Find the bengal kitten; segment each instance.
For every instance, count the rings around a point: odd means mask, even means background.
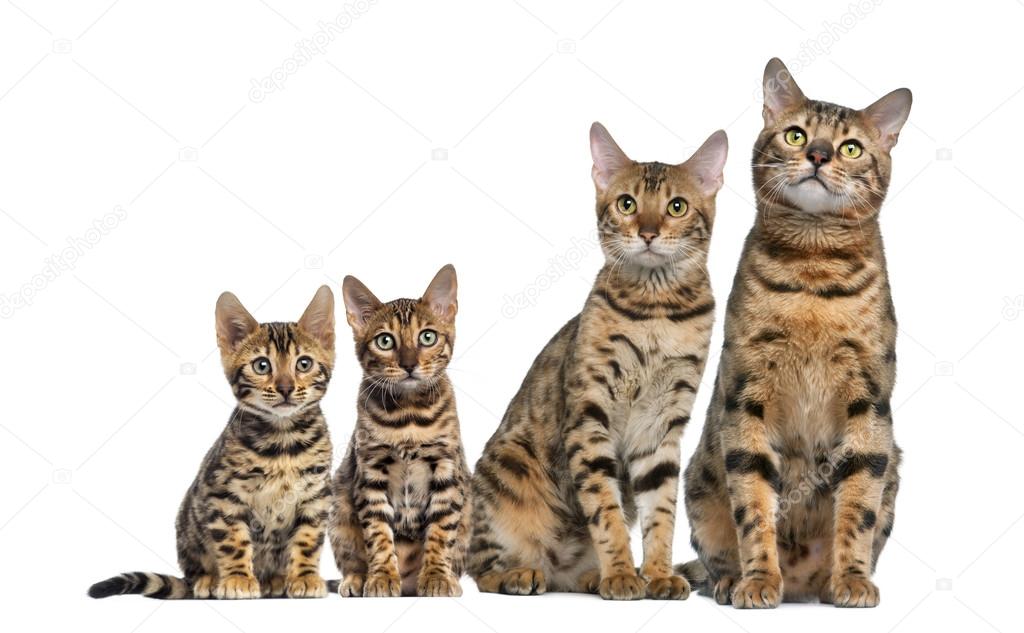
[[[330,502],[329,471],[333,454],[327,426],[319,404],[328,386],[334,361],[334,299],[329,287],[321,287],[297,323],[258,323],[231,292],[220,295],[216,308],[216,329],[223,367],[238,403],[224,431],[209,451],[181,505],[176,522],[178,557],[184,578],[145,572],[126,573],[92,585],[88,594],[96,599],[129,592],[162,599],[203,598],[240,599],[266,597],[312,598],[326,596],[326,588],[318,569]]]
[[[358,398],[356,427],[344,459],[335,476],[330,536],[335,558],[343,577],[338,590],[342,596],[386,597],[404,595],[455,597],[463,593],[458,579],[463,572],[469,536],[469,473],[462,445],[453,389],[446,372],[454,347],[457,281],[454,268],[448,264],[437,273],[421,299],[399,299],[382,304],[357,278],[346,277],[342,286],[348,320],[353,329],[356,353],[364,372]]]
[[[602,125],[595,123],[590,132],[598,232],[606,260],[580,314],[568,322],[539,354],[478,463],[473,480],[474,514],[469,571],[482,591],[526,595],[552,590],[598,593],[605,599],[687,598],[690,585],[672,571],[671,555],[680,463],[679,444],[704,369],[713,320],[714,303],[705,263],[727,149],[726,133],[717,131],[682,165],[629,160]],[[630,549],[629,528],[638,515],[642,526],[644,559],[638,574]]]
[[[877,218],[890,181],[890,153],[911,110],[911,91],[899,88],[861,111],[805,98],[783,64],[773,58],[764,73],[764,127],[754,146],[753,167],[758,213],[743,252],[728,305],[721,362],[701,442],[685,474],[685,500],[698,560],[684,568],[720,603],[742,608],[776,607],[780,602],[816,599],[844,607],[873,607],[879,603],[879,591],[870,578],[892,528],[900,452],[894,443],[890,399],[894,383],[896,324]]]

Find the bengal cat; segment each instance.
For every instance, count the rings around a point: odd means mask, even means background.
[[[347,318],[354,332],[356,354],[364,373],[358,398],[356,428],[334,480],[335,498],[330,526],[331,544],[343,578],[337,590],[343,596],[385,597],[404,595],[455,597],[463,593],[459,581],[465,565],[470,519],[469,474],[461,439],[453,389],[445,371],[454,349],[457,282],[453,266],[440,269],[421,299],[399,299],[382,304],[357,278],[345,277],[343,289]]]
[[[92,585],[88,594],[96,599],[129,592],[162,599],[202,598],[241,599],[265,597],[313,598],[326,596],[326,588],[318,570],[330,500],[329,471],[333,454],[327,426],[319,405],[329,382],[334,361],[334,299],[329,287],[321,287],[297,323],[258,323],[231,292],[220,295],[216,309],[216,329],[223,367],[238,403],[223,433],[207,454],[180,507],[176,523],[178,559],[185,578],[145,572],[126,573]]]
[[[474,512],[469,568],[481,591],[528,595],[552,590],[599,593],[605,599],[687,598],[690,585],[672,571],[671,556],[680,459],[679,438],[688,421],[707,355],[714,305],[705,263],[727,149],[725,132],[716,132],[684,164],[639,163],[627,158],[602,125],[595,123],[590,132],[598,230],[606,261],[581,312],[554,336],[537,358],[478,463],[473,480]],[[638,515],[642,526],[644,559],[638,573],[632,558],[628,529]]]
[[[758,213],[744,249],[728,303],[721,362],[701,442],[685,474],[685,502],[699,559],[682,569],[720,602],[742,608],[762,608],[817,598],[841,607],[872,607],[879,603],[879,591],[870,578],[892,528],[900,452],[894,442],[890,399],[894,383],[896,323],[877,216],[890,181],[890,153],[910,112],[911,92],[900,88],[860,111],[806,98],[780,60],[770,60],[764,74],[764,125],[752,154]]]

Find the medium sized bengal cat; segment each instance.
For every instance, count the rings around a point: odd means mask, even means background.
[[[781,601],[819,600],[841,607],[873,607],[879,603],[879,590],[870,578],[893,525],[900,453],[894,441],[890,401],[895,379],[896,322],[877,215],[890,183],[891,153],[911,108],[911,91],[898,88],[861,111],[806,98],[780,60],[772,59],[764,71],[764,127],[755,144],[752,161],[758,211],[740,261],[726,311],[725,336],[716,383],[700,443],[686,471],[685,502],[699,559],[681,569],[720,603],[740,608],[776,607]]]
[[[454,597],[462,594],[459,578],[463,572],[469,536],[470,503],[469,472],[463,450],[453,388],[445,371],[454,350],[457,283],[455,269],[449,264],[438,272],[421,299],[399,299],[382,304],[357,278],[347,276],[342,284],[347,319],[353,330],[356,354],[364,373],[358,396],[356,427],[344,459],[334,478],[334,501],[329,533],[336,561],[343,575],[337,591],[343,596],[386,597],[404,595]]]
[[[688,582],[672,570],[672,547],[680,466],[679,439],[687,423],[704,368],[714,316],[714,302],[705,265],[727,150],[726,133],[714,132],[688,161],[675,165],[630,160],[600,123],[593,124],[590,137],[596,198],[596,222],[606,260],[580,313],[563,327],[539,354],[478,462],[474,479],[474,513],[469,570],[481,591],[526,595],[553,590],[597,593],[606,599],[684,599],[690,594]],[[630,548],[629,526],[640,516],[644,557],[637,571]]]
[[[328,286],[321,287],[297,323],[258,323],[231,292],[220,295],[216,308],[216,330],[223,368],[238,403],[224,431],[208,452],[181,505],[176,522],[178,559],[185,578],[145,572],[126,573],[92,585],[88,593],[96,599],[129,592],[160,599],[204,598],[239,599],[266,597],[317,598],[326,596],[326,586],[318,571],[330,501],[330,472],[332,449],[325,420],[319,404],[327,389],[334,362],[334,298]]]

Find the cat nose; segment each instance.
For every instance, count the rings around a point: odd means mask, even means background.
[[[815,141],[810,144],[806,154],[809,161],[817,167],[819,167],[830,161],[832,154],[832,148],[827,142],[821,141]]]
[[[417,366],[416,362],[411,364],[403,363],[399,365],[403,369],[411,376],[414,372]]]
[[[294,384],[290,382],[285,383],[277,383],[275,386],[276,391],[286,400],[288,399],[291,394],[294,390]]]
[[[644,240],[647,245],[650,245],[653,241],[659,234],[658,232],[654,231],[639,231],[639,236]]]

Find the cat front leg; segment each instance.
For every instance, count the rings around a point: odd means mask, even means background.
[[[628,529],[621,504],[621,492],[618,481],[619,465],[609,432],[610,422],[608,414],[612,404],[600,390],[592,389],[578,397],[570,396],[570,400],[578,404],[571,409],[567,421],[565,437],[570,470],[581,507],[586,517],[590,534],[599,562],[600,580],[597,592],[605,599],[628,600],[643,598],[647,585],[636,572],[631,551]]]
[[[883,493],[888,479],[893,441],[892,437],[889,404],[887,400],[878,401],[866,398],[851,401],[843,412],[847,417],[846,432],[839,450],[833,473],[834,508],[833,556],[829,594],[821,597],[839,607],[875,607],[879,602],[879,589],[870,579],[875,555],[873,550],[876,532],[884,528],[879,525],[879,515],[882,510]]]
[[[699,378],[688,371],[669,383],[663,396],[652,405],[653,424],[630,424],[637,430],[630,436],[628,452],[631,483],[639,512],[643,543],[644,558],[639,573],[648,583],[646,593],[649,598],[662,599],[686,599],[690,593],[689,582],[672,570],[672,549],[679,483],[680,461],[679,441],[684,427],[688,424]]]
[[[210,519],[205,527],[214,545],[212,551],[217,571],[217,578],[210,594],[219,599],[249,599],[262,597],[260,585],[254,573],[252,540],[248,520],[248,510],[242,505],[231,500],[229,493],[225,493],[224,498],[216,497],[211,499],[211,507],[208,515]]]
[[[462,589],[452,567],[452,556],[466,501],[463,484],[458,477],[456,462],[448,457],[437,461],[429,485],[429,500],[424,516],[424,532],[425,538],[423,560],[417,583],[417,595],[431,597],[457,597],[462,595]]]
[[[319,572],[320,556],[325,536],[325,525],[329,511],[331,491],[328,482],[324,481],[321,487],[313,497],[298,506],[288,545],[288,567],[284,585],[284,594],[290,598],[318,598],[326,596],[326,586]]]
[[[727,486],[737,537],[741,575],[731,590],[731,601],[735,608],[773,608],[779,605],[783,596],[783,585],[777,545],[777,513],[781,482],[778,457],[769,442],[765,417],[768,406],[762,384],[745,374],[738,374],[721,381],[724,388],[721,440]]]
[[[360,498],[356,502],[357,511],[367,552],[367,574],[363,587],[363,597],[397,597],[401,595],[401,581],[394,539],[395,510],[388,496],[389,479],[383,463],[387,460],[387,454],[358,456],[359,475],[355,483]]]

